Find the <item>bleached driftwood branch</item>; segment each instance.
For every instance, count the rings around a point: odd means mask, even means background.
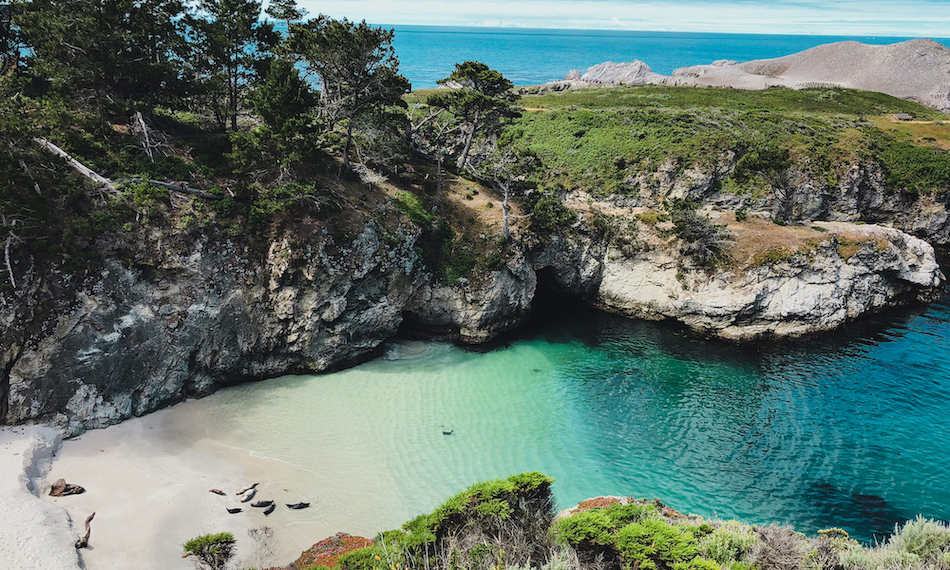
[[[113,194],[117,192],[116,186],[111,180],[100,175],[87,167],[60,148],[44,138],[36,136],[33,140],[43,148],[44,150],[62,158],[78,173],[98,184],[100,188],[104,188]]]
[[[104,188],[114,194],[118,193],[117,185],[127,183],[140,183],[145,182],[153,186],[165,188],[170,190],[201,197],[206,199],[217,200],[222,199],[222,196],[209,193],[199,189],[189,187],[186,182],[175,182],[171,183],[154,180],[149,180],[134,178],[112,180],[102,176],[87,167],[54,144],[43,138],[38,137],[33,140],[45,150],[66,160],[70,167],[80,174],[98,184],[100,188]]]
[[[75,546],[77,549],[82,548],[86,548],[91,534],[91,529],[90,524],[94,517],[96,513],[94,512],[85,519],[85,527],[86,531],[85,534],[76,541]]]

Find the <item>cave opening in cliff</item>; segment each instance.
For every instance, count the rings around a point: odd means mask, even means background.
[[[580,295],[568,291],[559,283],[554,268],[546,267],[537,271],[537,284],[535,294],[531,304],[530,324],[535,325],[561,320],[568,314],[581,310],[590,310]]]

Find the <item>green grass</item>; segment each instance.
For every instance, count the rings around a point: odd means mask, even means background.
[[[774,174],[790,167],[810,173],[813,178],[835,186],[844,168],[857,161],[878,160],[887,176],[889,189],[914,193],[950,189],[950,152],[929,146],[920,148],[881,130],[864,117],[904,111],[922,119],[947,119],[945,114],[883,94],[841,89],[825,89],[745,91],[708,88],[646,86],[630,88],[592,89],[523,97],[522,104],[529,109],[509,127],[504,138],[528,149],[539,157],[538,183],[569,189],[582,189],[597,195],[638,195],[644,182],[638,175],[671,166],[677,173],[694,166],[708,172],[736,160],[734,173],[722,181],[741,192],[771,185]]]
[[[670,109],[717,108],[723,110],[781,112],[795,112],[817,114],[876,115],[890,113],[908,113],[919,119],[946,120],[946,115],[914,103],[880,93],[836,88],[817,88],[794,90],[783,88],[772,88],[764,90],[739,90],[733,89],[660,86],[639,86],[580,90],[540,95],[529,95],[522,98],[523,107],[552,109],[573,106],[589,108],[663,108]]]

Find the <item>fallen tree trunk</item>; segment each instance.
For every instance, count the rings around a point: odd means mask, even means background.
[[[203,190],[189,187],[186,182],[165,182],[154,180],[148,180],[136,178],[126,178],[113,181],[118,184],[135,183],[147,183],[153,186],[158,187],[165,188],[169,190],[197,196],[205,199],[214,200],[221,200],[225,196],[209,193]]]
[[[118,185],[129,183],[147,183],[153,186],[165,188],[170,190],[192,195],[211,200],[221,200],[223,196],[208,193],[202,190],[189,187],[186,182],[175,182],[171,183],[154,180],[149,180],[134,178],[112,180],[102,176],[87,167],[54,144],[43,138],[38,137],[33,140],[47,151],[64,159],[78,173],[114,194],[118,193]]]
[[[99,184],[100,188],[105,188],[113,194],[117,192],[116,186],[110,179],[103,177],[94,171],[84,165],[60,148],[44,138],[37,137],[32,139],[45,150],[64,159],[74,170],[88,179]]]

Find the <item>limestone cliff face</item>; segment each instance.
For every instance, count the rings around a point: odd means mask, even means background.
[[[679,239],[644,229],[623,244],[594,230],[585,211],[575,227],[515,244],[504,266],[448,285],[438,283],[418,255],[420,229],[407,222],[383,228],[370,219],[341,234],[321,225],[278,232],[254,242],[167,228],[137,237],[132,245],[104,235],[98,245],[105,260],[97,274],[74,286],[70,296],[62,293],[71,276],[31,267],[17,293],[1,296],[0,413],[5,423],[50,422],[73,434],[109,424],[230,385],[292,373],[323,372],[371,357],[382,342],[399,332],[479,344],[524,324],[539,284],[554,287],[596,307],[638,318],[675,319],[702,333],[736,340],[800,334],[830,329],[867,312],[935,295],[944,283],[930,244],[897,229],[851,222],[879,218],[944,244],[950,239],[945,204],[932,198],[903,197],[885,192],[878,172],[857,165],[834,192],[799,174],[795,185],[797,216],[834,220],[799,227],[818,236],[778,255],[710,271],[683,253]],[[660,206],[666,197],[682,197],[730,210],[739,198],[717,189],[715,172],[690,171],[678,174],[672,170],[641,175],[639,196],[597,204],[634,227],[634,210]],[[767,195],[754,205],[768,216],[782,201]]]
[[[728,152],[718,156],[718,164],[711,168],[691,168],[682,172],[673,164],[666,164],[652,172],[641,172],[625,181],[625,186],[636,190],[632,194],[612,196],[609,201],[618,206],[660,209],[666,199],[677,198],[729,209],[745,206],[751,212],[796,222],[825,221],[865,222],[891,226],[916,236],[935,246],[950,246],[950,193],[913,194],[887,188],[881,167],[874,163],[857,163],[841,166],[834,185],[806,171],[794,168],[782,173],[786,186],[781,192],[771,191],[756,197],[731,193],[723,189],[720,183],[732,170],[736,158]]]
[[[76,304],[57,318],[55,329],[29,346],[18,347],[19,357],[8,362],[7,422],[52,421],[72,434],[148,412],[190,396],[204,395],[224,386],[294,372],[323,371],[363,357],[396,332],[417,270],[413,248],[415,233],[408,233],[391,249],[381,247],[377,228],[371,224],[351,243],[339,248],[324,234],[303,242],[291,235],[272,241],[261,263],[230,240],[214,243],[205,239],[178,253],[163,255],[156,264],[142,263],[129,267],[109,259],[96,280],[79,291]]]
[[[696,267],[672,249],[647,249],[630,258],[607,256],[603,276],[594,301],[595,306],[630,316],[651,319],[675,319],[695,330],[732,340],[748,340],[765,337],[794,336],[835,328],[861,315],[931,295],[944,279],[935,261],[932,247],[923,241],[893,229],[869,225],[821,224],[831,230],[860,232],[859,241],[849,241],[849,250],[843,251],[837,238],[829,238],[804,251],[789,253],[787,258],[737,270],[706,270]]]

